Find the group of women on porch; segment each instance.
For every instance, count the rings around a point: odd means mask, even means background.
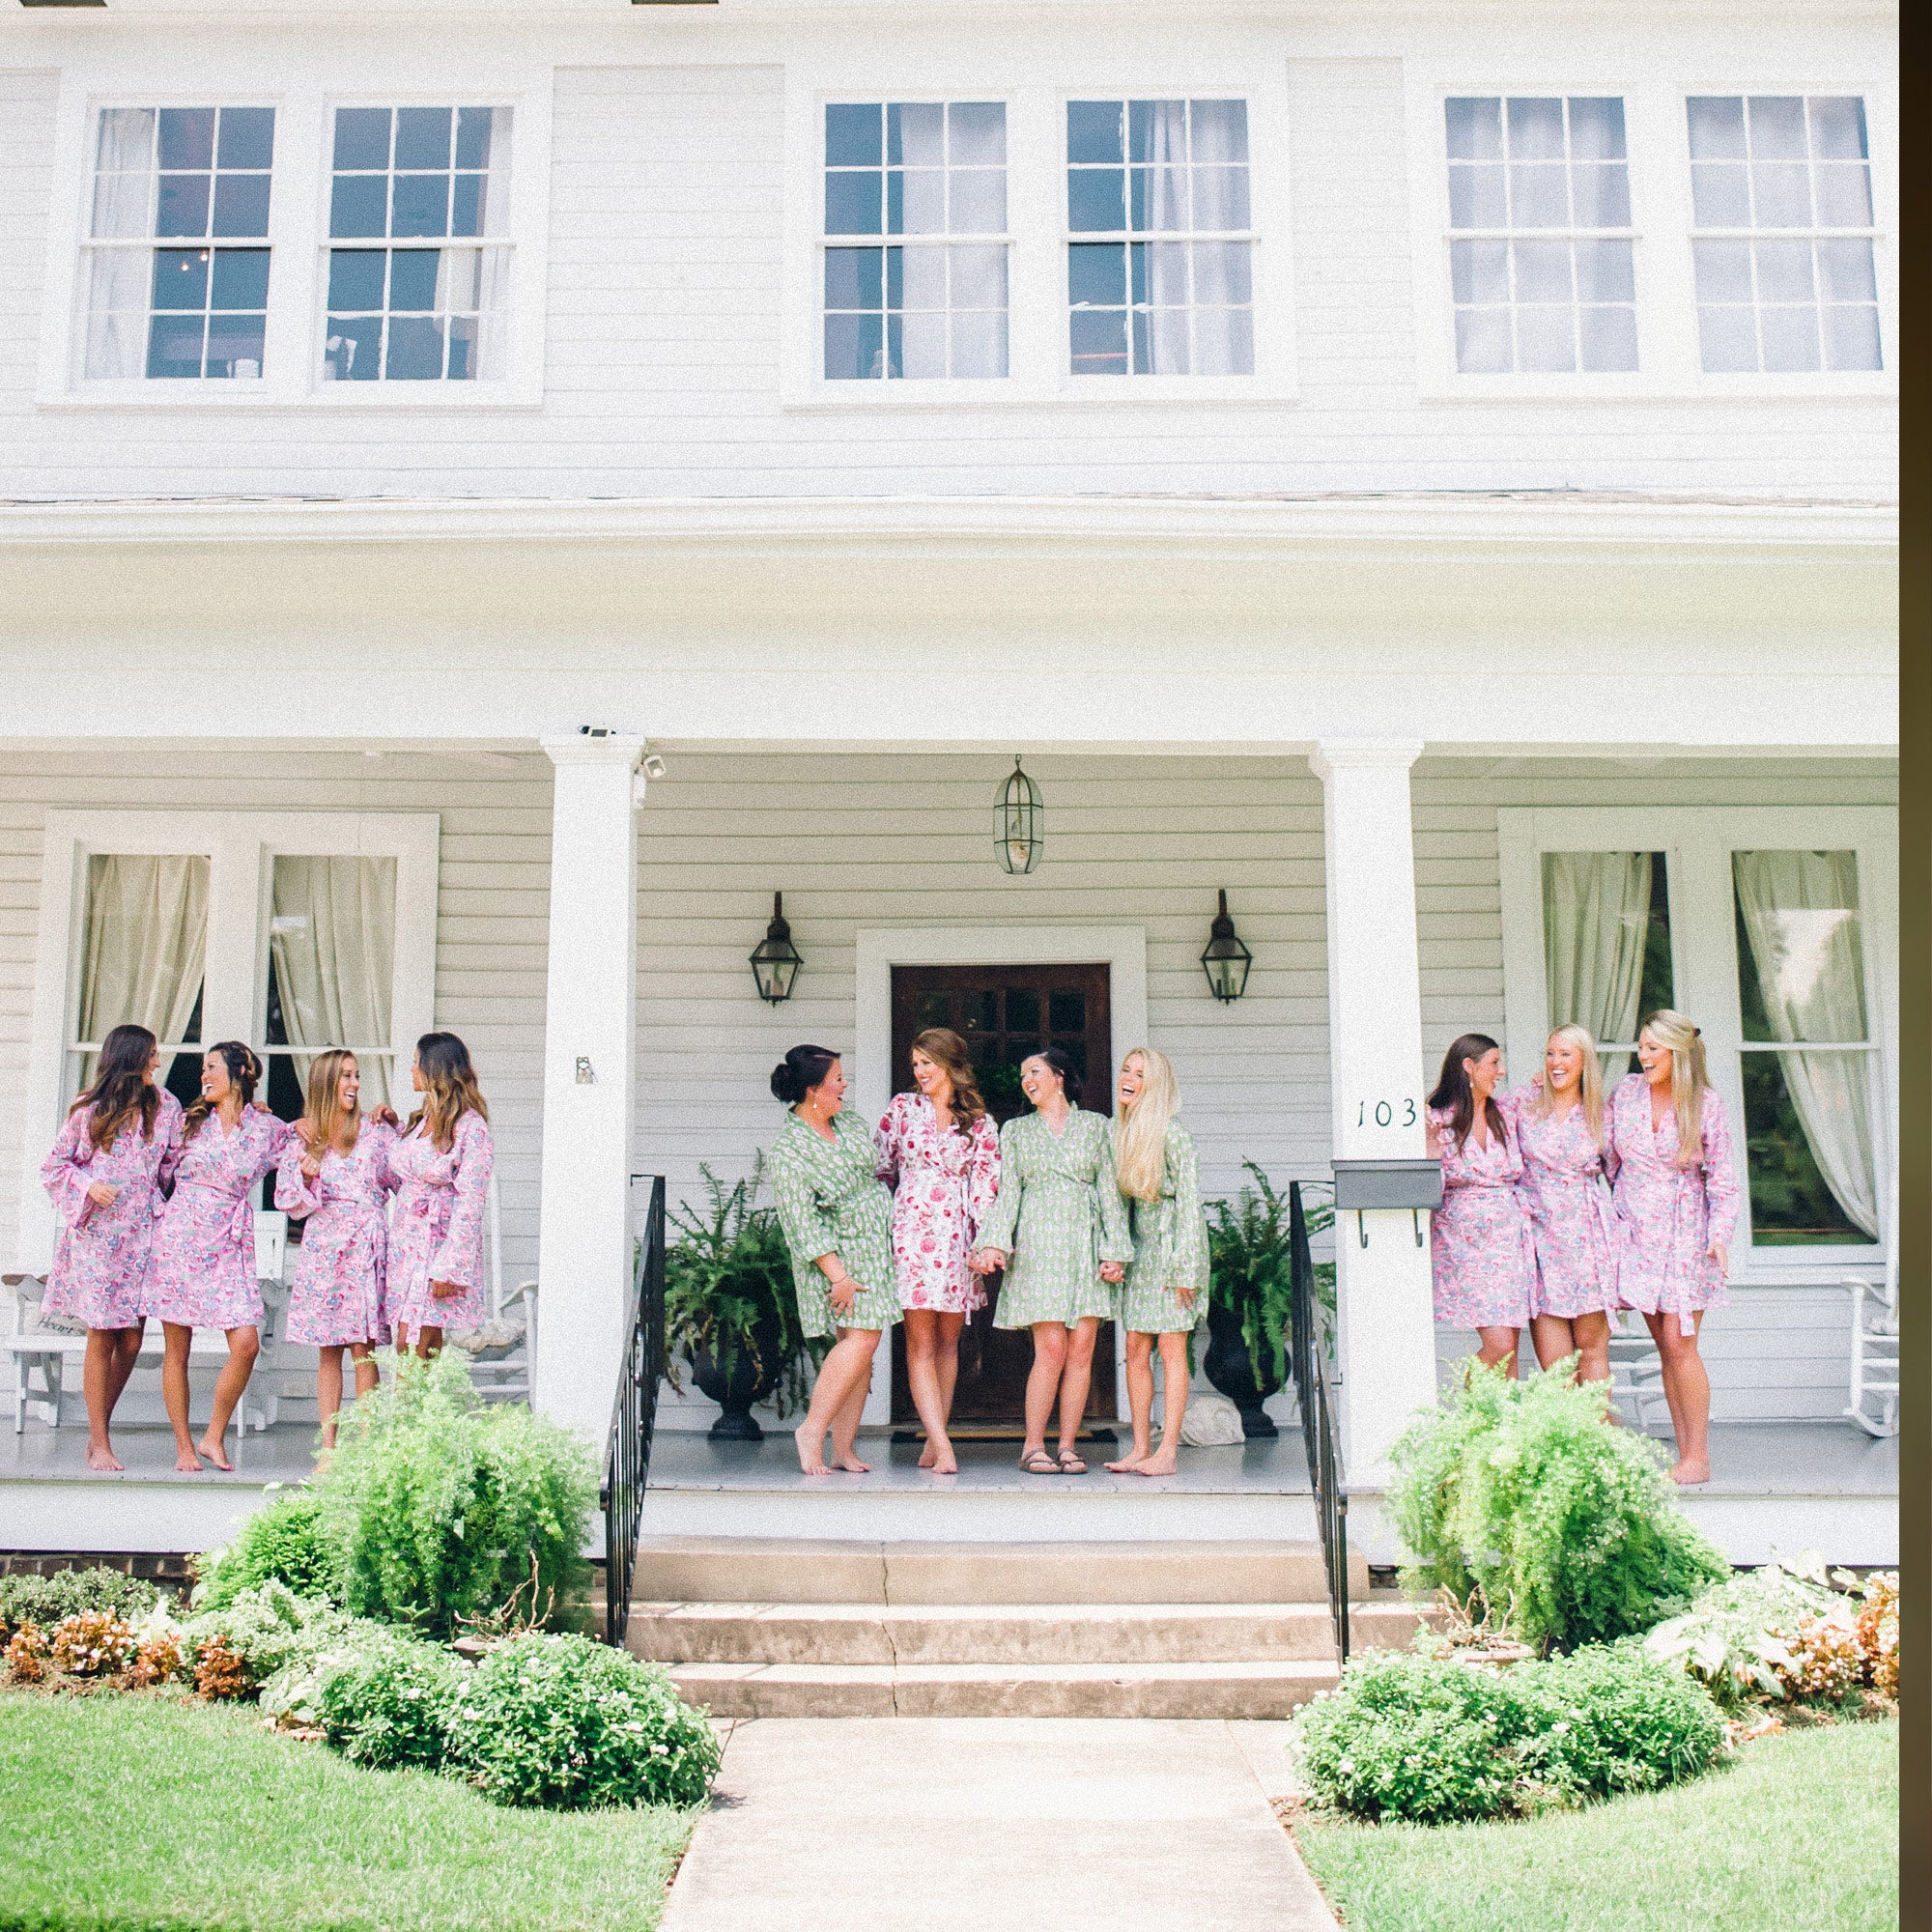
[[[1034,1110],[995,1131],[976,1084],[965,1042],[948,1028],[920,1033],[910,1056],[917,1091],[896,1095],[873,1133],[844,1110],[846,1082],[838,1055],[819,1046],[797,1046],[772,1073],[772,1091],[791,1111],[767,1158],[807,1336],[838,1336],[822,1364],[797,1442],[805,1472],[867,1471],[855,1444],[880,1335],[904,1321],[908,1382],[926,1438],[920,1464],[945,1476],[958,1470],[949,1432],[961,1329],[986,1299],[986,1276],[1004,1269],[994,1325],[1033,1334],[1021,1467],[1037,1476],[1086,1473],[1078,1443],[1101,1323],[1116,1319],[1125,1326],[1133,1448],[1109,1470],[1156,1476],[1174,1473],[1188,1388],[1187,1335],[1205,1313],[1208,1273],[1207,1229],[1192,1141],[1179,1122],[1173,1068],[1161,1053],[1137,1047],[1122,1065],[1115,1120],[1081,1108],[1082,1079],[1065,1052],[1052,1045],[1022,1063],[1020,1084]],[[1151,1443],[1152,1354],[1160,1349],[1166,1391],[1160,1445]],[[1057,1451],[1045,1445],[1057,1414]]]
[[[1682,1485],[1709,1481],[1709,1381],[1697,1349],[1704,1312],[1725,1303],[1729,1242],[1739,1200],[1726,1110],[1708,1081],[1701,1032],[1681,1012],[1652,1012],[1639,1030],[1635,1069],[1604,1095],[1597,1044],[1582,1026],[1563,1025],[1548,1037],[1543,1069],[1526,1085],[1506,1091],[1502,1051],[1489,1036],[1468,1033],[1452,1043],[1429,1104],[1432,1141],[1442,1166],[1443,1203],[1435,1217],[1433,1254],[1435,1319],[1477,1331],[1480,1361],[1515,1374],[1521,1330],[1529,1326],[1538,1361],[1546,1370],[1575,1352],[1580,1379],[1608,1382],[1610,1323],[1620,1309],[1640,1311],[1658,1349],[1678,1448],[1673,1476]]]
[[[257,1186],[272,1172],[277,1208],[306,1224],[290,1290],[285,1339],[319,1349],[317,1395],[325,1444],[331,1444],[342,1397],[344,1350],[353,1356],[358,1396],[376,1387],[378,1345],[435,1353],[445,1332],[482,1323],[484,1211],[493,1154],[487,1111],[465,1043],[452,1033],[428,1033],[417,1042],[412,1076],[421,1103],[406,1124],[386,1106],[362,1114],[357,1058],[344,1049],[319,1052],[309,1065],[303,1116],[288,1123],[255,1101],[262,1062],[244,1042],[220,1041],[204,1054],[199,1098],[186,1110],[158,1084],[159,1045],[148,1028],[124,1024],[107,1034],[93,1081],[74,1102],[42,1172],[61,1225],[43,1315],[88,1328],[84,1375],[91,1468],[118,1470],[109,1427],[153,1317],[163,1324],[162,1388],[181,1470],[230,1469],[224,1435],[256,1364],[265,1309],[254,1246]],[[190,1430],[189,1353],[195,1328],[223,1330],[230,1350],[215,1381],[210,1421],[198,1440]]]

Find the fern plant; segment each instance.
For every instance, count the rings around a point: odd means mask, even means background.
[[[1243,1343],[1257,1371],[1279,1386],[1287,1380],[1289,1333],[1292,1314],[1291,1200],[1251,1158],[1242,1167],[1254,1179],[1232,1200],[1215,1200],[1208,1207],[1211,1274],[1210,1300],[1238,1315]],[[1331,1334],[1334,1306],[1333,1263],[1315,1267],[1316,1298],[1329,1312]],[[1332,1205],[1321,1202],[1303,1205],[1310,1236],[1332,1225]]]

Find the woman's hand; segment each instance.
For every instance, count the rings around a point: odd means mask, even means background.
[[[451,1281],[432,1281],[431,1288],[432,1298],[440,1301],[449,1300],[459,1296],[464,1293],[462,1285]]]
[[[980,1249],[973,1258],[971,1264],[980,1273],[987,1274],[1004,1269],[1008,1264],[1009,1258],[1008,1251],[992,1248]]]
[[[294,1122],[294,1130],[305,1147],[312,1148],[316,1146],[318,1141],[318,1129],[313,1122],[305,1116]]]
[[[322,1163],[322,1151],[313,1149],[304,1155],[299,1165],[299,1171],[305,1179],[312,1181],[318,1179]]]
[[[386,1103],[381,1103],[369,1112],[367,1118],[373,1122],[393,1128],[400,1127],[400,1120],[394,1109]]]
[[[1124,1279],[1124,1265],[1118,1262],[1105,1262],[1100,1264],[1099,1275],[1101,1280],[1110,1285],[1117,1285]]]
[[[1192,1287],[1176,1287],[1171,1291],[1176,1296],[1184,1312],[1193,1312],[1199,1290]]]
[[[860,1285],[847,1273],[828,1283],[828,1298],[834,1310],[842,1315],[848,1313],[856,1301]]]
[[[120,1190],[118,1186],[101,1181],[96,1181],[89,1184],[86,1197],[96,1205],[104,1208],[112,1207],[118,1198]]]
[[[1707,1259],[1716,1264],[1720,1272],[1727,1276],[1728,1272],[1728,1247],[1720,1241],[1713,1240],[1707,1248]]]

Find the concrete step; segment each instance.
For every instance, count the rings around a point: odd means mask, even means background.
[[[671,1673],[684,1696],[721,1718],[1026,1718],[1282,1719],[1337,1682],[1332,1661],[1206,1663],[912,1664],[696,1663],[674,1666]]]
[[[1319,1544],[1292,1541],[1065,1543],[886,1542],[724,1537],[656,1537],[639,1546],[635,1598],[647,1603],[855,1604],[941,1606],[1015,1605],[1237,1605],[1326,1604],[1327,1592]],[[1350,1593],[1359,1599],[1368,1591],[1366,1558],[1351,1551]]]

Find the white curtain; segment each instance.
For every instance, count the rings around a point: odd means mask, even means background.
[[[1580,1023],[1601,1042],[1634,1039],[1650,912],[1653,860],[1648,852],[1544,853],[1543,887],[1548,1026]],[[1607,1088],[1628,1070],[1628,1054],[1604,1057],[1603,1075]]]
[[[1854,852],[1740,851],[1732,854],[1735,888],[1762,1002],[1774,1037],[1779,1041],[1852,1042],[1867,1038]],[[1866,1053],[1780,1053],[1782,1072],[1816,1165],[1851,1224],[1875,1240],[1878,1232],[1868,1060]]]
[[[273,865],[270,944],[287,1037],[292,1045],[316,1049],[386,1047],[390,1044],[397,865],[393,858],[278,856]],[[360,1064],[362,1104],[366,1110],[389,1098],[387,1061],[364,1054]],[[304,1085],[312,1054],[296,1054],[296,1068]]]
[[[164,1044],[183,1041],[202,987],[206,959],[210,861],[204,856],[96,855],[89,859],[79,1012],[79,1039],[98,1043],[118,1024],[146,1026]],[[98,1056],[88,1055],[80,1084],[91,1082]]]
[[[153,254],[148,248],[105,247],[92,251],[88,302],[89,320],[85,368],[89,379],[136,379],[145,369],[147,324]],[[151,237],[155,114],[151,109],[107,109],[99,117],[91,231],[94,239]]]

